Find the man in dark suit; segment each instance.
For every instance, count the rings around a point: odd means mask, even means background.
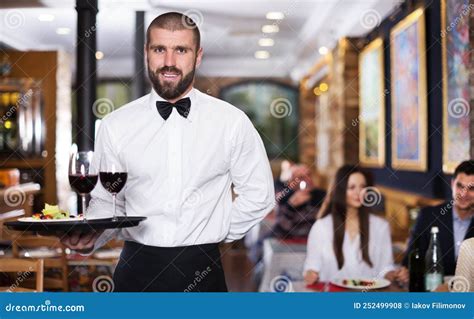
[[[438,236],[441,247],[442,261],[445,275],[449,276],[455,273],[456,262],[462,240],[474,237],[474,160],[469,160],[461,163],[455,170],[451,184],[453,197],[451,201],[435,207],[427,207],[421,210],[410,238],[408,248],[403,261],[403,266],[399,272],[398,279],[404,282],[408,281],[408,255],[412,250],[414,245],[415,239],[418,239],[419,250],[424,254],[427,250],[430,242],[430,231],[433,226],[437,226],[439,230]]]

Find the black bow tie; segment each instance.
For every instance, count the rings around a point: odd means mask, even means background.
[[[191,104],[190,98],[184,98],[179,100],[175,103],[174,104],[167,101],[158,101],[156,102],[157,110],[164,120],[168,119],[172,112],[173,107],[177,107],[176,108],[179,114],[185,118],[187,118],[188,115],[190,110]]]

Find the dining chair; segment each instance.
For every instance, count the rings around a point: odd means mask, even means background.
[[[41,259],[33,260],[13,258],[2,258],[0,261],[0,272],[12,273],[11,272],[18,274],[23,273],[17,277],[14,284],[9,287],[0,287],[0,291],[5,292],[43,292],[44,268],[44,261]],[[36,273],[36,289],[28,289],[19,287],[21,283],[25,281],[26,278],[30,277],[31,273]]]

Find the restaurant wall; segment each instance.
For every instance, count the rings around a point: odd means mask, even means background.
[[[385,88],[390,88],[390,30],[401,20],[420,6],[425,7],[426,39],[427,84],[428,122],[428,167],[426,172],[413,172],[391,169],[391,133],[386,124],[386,167],[371,169],[375,176],[377,183],[383,185],[404,190],[431,197],[450,198],[450,176],[443,173],[442,166],[442,147],[443,143],[442,128],[442,76],[441,25],[441,5],[439,0],[433,1],[427,0],[425,1],[408,1],[394,14],[382,22],[379,27],[372,31],[366,38],[366,43],[378,37],[383,37],[384,45]],[[386,123],[391,123],[391,97],[388,93],[385,97],[386,109]]]
[[[470,59],[470,80],[469,78],[470,84],[470,90],[471,88],[470,94],[471,98],[470,105],[474,105],[474,54],[471,54]],[[470,20],[470,44],[472,45],[474,42],[474,10],[471,11]],[[472,142],[472,140],[474,136],[474,112],[470,112],[471,123],[470,130],[471,136],[471,140]],[[471,158],[474,158],[474,143],[471,142],[471,152]],[[474,0],[470,0],[470,5],[473,6],[474,4]]]

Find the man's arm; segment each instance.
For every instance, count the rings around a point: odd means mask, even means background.
[[[249,119],[245,116],[241,121],[237,128],[232,144],[230,173],[237,197],[234,201],[232,206],[230,230],[225,241],[230,242],[242,238],[253,226],[259,222],[271,211],[274,206],[275,198],[273,179],[269,163],[262,140],[253,126]]]

